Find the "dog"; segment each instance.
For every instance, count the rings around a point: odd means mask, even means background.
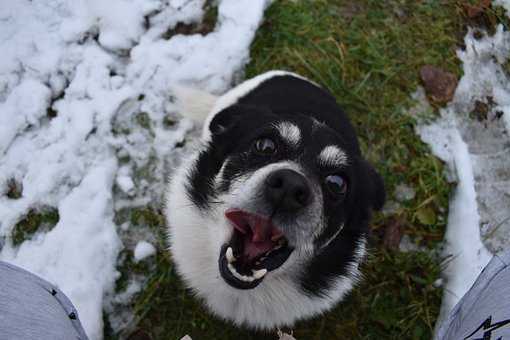
[[[200,145],[195,152],[189,155],[171,176],[166,196],[165,214],[168,226],[169,246],[178,274],[215,315],[251,329],[266,330],[292,326],[296,321],[315,316],[330,309],[348,293],[360,278],[359,266],[365,256],[369,223],[373,211],[381,209],[386,198],[382,178],[362,156],[354,128],[332,95],[315,83],[301,76],[283,71],[270,71],[242,83],[219,97],[201,91],[179,88],[175,92],[176,101],[183,114],[203,123]]]

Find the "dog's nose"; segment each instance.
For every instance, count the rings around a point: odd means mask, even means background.
[[[265,195],[270,204],[275,208],[291,212],[295,212],[307,206],[310,202],[311,193],[307,181],[304,176],[295,171],[288,169],[281,169],[270,174],[266,180],[265,185]]]

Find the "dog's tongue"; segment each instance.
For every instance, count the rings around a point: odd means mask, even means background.
[[[225,215],[233,224],[236,229],[244,235],[244,255],[248,257],[250,260],[272,249],[275,245],[275,240],[282,236],[282,233],[272,224],[270,219],[259,215],[251,214],[241,210],[235,209],[231,209],[226,212]]]

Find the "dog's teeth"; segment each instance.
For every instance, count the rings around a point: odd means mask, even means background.
[[[268,270],[264,268],[262,269],[256,270],[252,270],[252,277],[255,279],[260,279],[266,275],[267,271]]]
[[[237,272],[236,268],[231,264],[237,260],[233,254],[233,249],[229,246],[226,251],[226,255],[227,261],[228,261],[227,266],[232,275],[238,279],[245,282],[252,282],[255,280],[260,279],[265,276],[266,272],[267,274],[267,269],[252,270],[252,275],[250,276],[243,275]]]
[[[234,255],[233,254],[233,249],[230,247],[228,247],[226,251],[226,257],[228,262],[231,263],[235,262],[236,259]]]
[[[232,264],[228,263],[228,268],[233,275],[233,276],[242,281],[247,282],[251,282],[255,280],[255,278],[251,276],[247,276],[240,274],[237,272]]]

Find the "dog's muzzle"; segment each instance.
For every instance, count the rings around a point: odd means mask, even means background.
[[[224,215],[233,227],[233,234],[229,242],[221,247],[219,262],[220,273],[225,281],[234,288],[243,289],[252,289],[260,284],[268,272],[274,271],[285,263],[294,249],[289,243],[282,230],[273,223],[276,217],[286,216],[294,218],[300,212],[310,205],[313,197],[307,180],[302,174],[290,169],[280,169],[273,172],[263,181],[261,191],[264,202],[268,210],[267,215],[245,211],[241,209],[228,209]]]

